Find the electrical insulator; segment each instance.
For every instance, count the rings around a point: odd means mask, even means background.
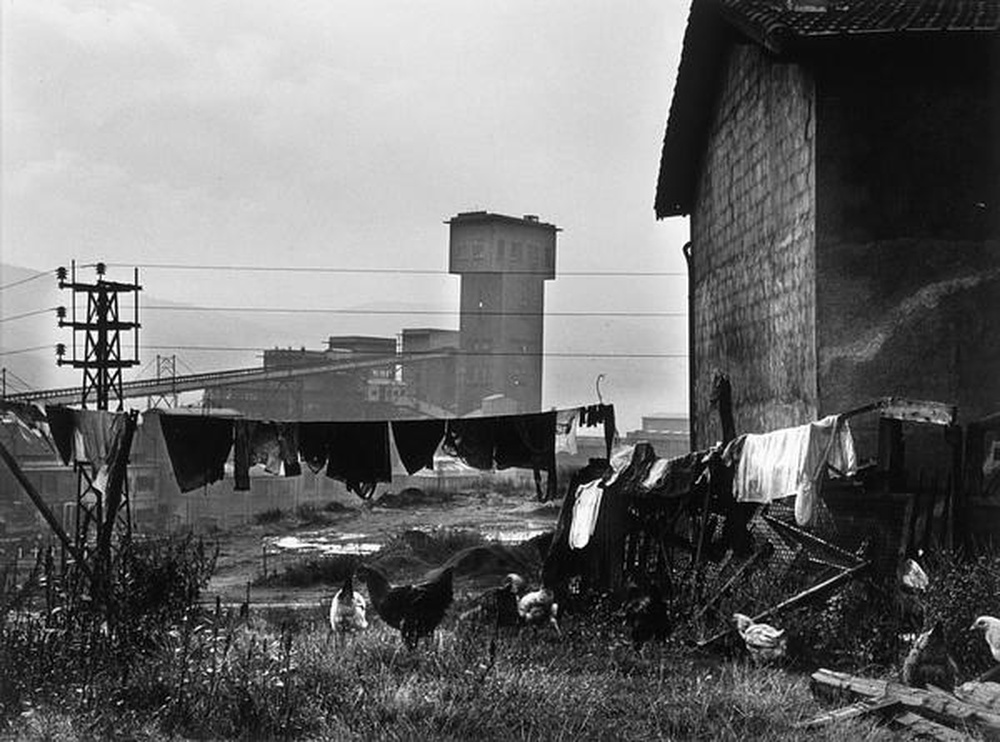
[[[56,352],[57,358],[61,358],[65,356],[66,348],[65,344],[61,343],[56,343]]]
[[[56,313],[57,317],[60,321],[65,319],[67,311],[65,306],[58,306],[56,309]]]
[[[56,269],[56,276],[59,281],[62,282],[66,280],[68,274],[66,267],[61,266]]]
[[[106,264],[103,262],[96,262],[96,272],[98,276],[104,276],[106,273]]]

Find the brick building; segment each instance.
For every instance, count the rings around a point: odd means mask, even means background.
[[[1000,346],[996,333],[1000,297],[1000,0],[693,0],[664,140],[655,205],[657,218],[690,214],[691,404],[693,447],[708,445],[720,437],[718,419],[708,408],[713,370],[725,370],[732,378],[737,431],[759,432],[797,424],[890,394],[957,403],[961,421],[975,420],[1000,409]]]

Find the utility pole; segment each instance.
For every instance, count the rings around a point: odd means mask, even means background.
[[[64,267],[56,269],[59,288],[72,290],[71,313],[68,319],[65,307],[58,307],[59,327],[69,327],[73,330],[72,355],[66,359],[66,346],[60,342],[56,348],[58,365],[70,365],[83,371],[83,383],[80,403],[85,410],[92,400],[97,411],[108,411],[112,403],[120,413],[125,405],[121,377],[124,369],[138,364],[139,293],[138,269],[134,269],[133,283],[124,283],[106,280],[106,264],[96,263],[97,280],[93,283],[78,282],[74,260],[69,275]],[[117,449],[110,456],[108,477],[102,490],[97,487],[94,473],[104,462],[74,462],[77,474],[76,550],[90,565],[94,578],[94,590],[100,597],[110,584],[112,540],[116,529],[124,542],[131,538],[131,517],[126,471],[132,440],[137,422],[137,414],[133,411],[124,417],[125,428],[117,439]],[[129,296],[133,299],[133,317],[131,321],[121,320],[119,296]],[[133,332],[133,350],[130,358],[122,354],[121,335]],[[86,312],[83,319],[78,319],[77,310],[79,296],[85,297]]]

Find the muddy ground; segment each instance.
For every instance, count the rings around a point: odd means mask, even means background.
[[[560,502],[540,503],[534,499],[534,493],[508,494],[489,492],[440,496],[394,495],[371,505],[358,500],[356,504],[317,510],[304,519],[292,513],[273,521],[209,535],[207,539],[218,542],[219,554],[216,571],[203,596],[203,601],[213,603],[218,597],[227,604],[243,603],[249,590],[251,605],[278,604],[298,607],[319,606],[337,586],[320,586],[305,588],[253,585],[266,572],[272,574],[295,562],[338,553],[355,554],[362,559],[393,537],[409,530],[457,529],[478,531],[488,540],[511,545],[553,529],[559,512]]]

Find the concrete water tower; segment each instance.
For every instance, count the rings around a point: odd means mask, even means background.
[[[460,415],[481,408],[484,398],[504,395],[508,411],[528,412],[541,410],[544,307],[544,282],[555,277],[556,226],[539,221],[537,216],[514,217],[480,211],[461,213],[450,219],[449,272],[461,275],[460,326],[460,348],[457,385],[457,402]]]

